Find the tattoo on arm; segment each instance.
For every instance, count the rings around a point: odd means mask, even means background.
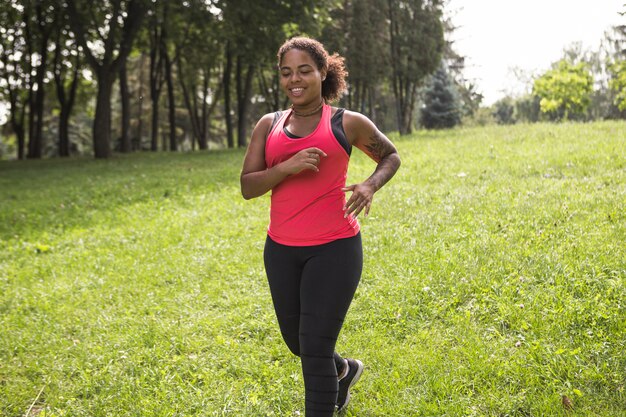
[[[379,132],[374,132],[369,138],[369,143],[365,144],[365,147],[367,150],[376,161],[379,162],[386,156],[395,151],[394,146],[385,139]]]
[[[394,176],[400,165],[400,160],[395,147],[384,135],[377,130],[375,130],[368,138],[367,143],[363,143],[361,149],[367,153],[371,158],[377,162],[377,166],[374,173],[365,181],[374,187],[377,191]]]

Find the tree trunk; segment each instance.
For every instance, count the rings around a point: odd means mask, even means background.
[[[119,70],[119,66],[125,61],[131,49],[134,38],[141,25],[141,21],[145,13],[146,2],[130,0],[126,3],[126,13],[121,13],[122,8],[120,0],[111,1],[112,11],[110,15],[108,38],[104,39],[100,33],[100,37],[104,44],[104,55],[101,59],[94,55],[90,47],[89,31],[84,24],[85,20],[79,11],[75,0],[65,0],[70,25],[75,35],[77,43],[82,46],[84,55],[96,74],[98,81],[98,89],[96,103],[96,110],[93,128],[94,154],[96,158],[108,158],[111,153],[110,141],[111,137],[111,95],[113,82]],[[119,30],[123,32],[119,43],[114,41]]]
[[[28,105],[29,112],[28,123],[28,131],[27,158],[37,158],[36,154],[38,146],[37,142],[37,138],[35,136],[36,111],[35,108],[35,99],[34,82],[32,76],[29,80]]]
[[[415,104],[417,99],[417,84],[413,83],[411,89],[407,107],[406,112],[407,112],[406,129],[406,134],[411,134],[413,130],[413,116],[415,108]]]
[[[151,132],[151,151],[158,151],[158,134],[159,128],[158,124],[159,120],[159,102],[158,97],[152,99],[152,109]]]
[[[377,110],[375,106],[375,104],[376,100],[374,100],[375,88],[371,86],[368,89],[368,113],[371,120],[377,125],[379,124]]]
[[[63,83],[63,77],[61,76],[60,61],[61,55],[59,52],[59,48],[55,51],[54,70],[54,74],[57,96],[60,106],[59,124],[58,143],[58,151],[60,157],[66,157],[70,155],[69,146],[69,131],[68,133],[69,116],[67,106],[67,100],[65,96],[65,89]],[[57,39],[57,45],[60,45],[60,35]],[[73,81],[77,81],[75,77]]]
[[[169,129],[169,145],[170,151],[177,151],[178,149],[176,134],[176,125],[175,102],[173,81],[172,72],[172,64],[167,49],[164,48],[163,54],[165,61],[165,76],[167,84],[168,100]]]
[[[11,126],[13,131],[17,137],[17,144],[18,160],[23,160],[26,154],[25,149],[26,145],[25,140],[25,103],[21,107],[19,104],[19,91],[10,85],[8,86],[9,98],[11,107],[10,114]]]
[[[121,136],[120,151],[123,153],[129,153],[132,149],[129,133],[130,127],[130,101],[127,72],[127,60],[121,62],[119,73],[120,94],[121,102]]]
[[[199,145],[200,149],[204,150],[208,149],[208,105],[207,100],[209,84],[210,74],[211,74],[210,70],[203,70],[203,82],[202,101],[201,124],[200,128]]]
[[[99,68],[97,73],[98,87],[96,102],[95,116],[93,126],[93,140],[94,154],[96,158],[108,158],[111,154],[111,96],[114,79],[114,74],[110,72],[108,66]]]
[[[398,85],[399,83],[395,74],[393,80],[395,104],[396,112],[396,123],[398,131],[401,135],[405,133],[403,129],[404,129],[403,118],[403,110],[401,94],[400,89]]]
[[[45,94],[44,79],[46,71],[47,53],[44,53],[41,59],[41,64],[37,69],[37,75],[36,79],[37,87],[37,91],[35,95],[33,113],[32,115],[34,120],[33,131],[33,136],[30,141],[32,145],[29,154],[29,158],[42,158],[43,136],[43,128],[44,106]]]
[[[31,26],[29,10],[30,9],[24,8],[25,11],[22,17],[24,25],[24,39],[26,51],[25,72],[27,75],[28,95],[27,102],[27,107],[29,112],[28,123],[28,141],[26,158],[37,158],[37,140],[35,137],[35,124],[36,120],[35,99],[35,94],[34,87],[39,73],[38,69],[33,68],[33,55],[35,51],[34,44],[34,38],[31,32]],[[31,75],[35,69],[36,75],[35,78]]]
[[[70,155],[69,136],[69,113],[67,109],[62,105],[59,118],[59,140],[58,144],[60,157],[67,157]]]
[[[254,67],[252,64],[248,64],[245,79],[246,81],[242,80],[243,64],[239,56],[237,60],[236,78],[237,84],[236,88],[237,92],[238,118],[238,129],[237,131],[238,147],[246,147],[247,143],[247,115],[252,89],[252,81],[254,73]]]
[[[158,45],[151,45],[153,49],[150,56],[150,93],[152,109],[151,130],[151,151],[158,151],[159,117],[159,103],[162,83],[160,73],[161,75],[162,62],[160,58],[157,58]]]
[[[142,52],[140,56],[139,72],[139,76],[138,105],[138,118],[136,140],[133,141],[133,150],[139,150],[142,148],[143,126],[143,96],[144,74],[144,58],[145,56]]]
[[[390,45],[390,51],[392,71],[392,81],[396,112],[396,122],[398,131],[402,135],[406,134],[405,127],[405,111],[404,88],[400,66],[402,57],[399,50],[400,36],[400,30],[397,17],[395,13],[395,6],[391,0],[387,1],[389,25]]]
[[[17,137],[17,142],[18,160],[22,160],[25,159],[25,139],[24,118],[25,112],[22,108],[22,115],[18,117],[17,114],[17,109],[12,104],[11,115],[12,128],[15,133]]]
[[[47,48],[48,48],[49,32],[42,31],[42,36],[41,45],[39,53],[41,57],[41,62],[37,69],[36,81],[38,88],[35,98],[35,106],[36,118],[34,134],[36,147],[34,150],[33,158],[42,158],[43,136],[43,122],[44,114],[45,92],[45,88],[44,83],[47,70],[48,55]]]
[[[25,159],[25,134],[23,126],[18,126],[20,127],[13,125],[13,129],[17,137],[18,143],[18,160],[22,160]]]
[[[196,140],[200,141],[200,135],[201,137],[197,111],[196,95],[193,93],[193,102],[188,91],[195,92],[196,88],[193,82],[188,88],[183,77],[182,60],[178,60],[178,65],[179,80],[183,96],[183,100],[189,116],[192,129],[192,151],[194,147]]]
[[[69,91],[66,94],[64,82],[66,75],[62,68],[61,60],[62,60],[61,50],[58,46],[55,51],[53,69],[55,84],[60,107],[59,124],[58,143],[59,157],[65,157],[70,156],[69,120],[75,99],[78,82],[78,77],[80,62],[80,56],[78,53],[75,60],[73,73]],[[56,46],[61,44],[61,31],[57,32]]]
[[[226,61],[223,73],[224,105],[224,112],[227,134],[227,144],[228,148],[234,148],[233,126],[231,112],[231,95],[230,86],[232,67],[232,54],[230,42],[227,42],[225,53],[225,57]]]
[[[159,104],[161,89],[161,73],[162,63],[160,58],[157,58],[158,45],[151,45],[152,49],[150,57],[150,93],[152,108],[151,133],[151,151],[158,151],[158,135],[159,131],[158,127],[159,111]]]

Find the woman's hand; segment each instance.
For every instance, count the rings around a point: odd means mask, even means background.
[[[352,192],[352,194],[344,206],[344,217],[346,217],[352,212],[356,218],[362,210],[365,210],[364,217],[368,216],[374,194],[376,190],[374,186],[363,182],[363,183],[347,186],[341,189],[345,192]]]
[[[300,151],[281,164],[281,170],[288,175],[294,175],[306,170],[312,170],[319,173],[319,168],[318,168],[321,158],[328,155],[320,149],[315,147],[311,147]]]

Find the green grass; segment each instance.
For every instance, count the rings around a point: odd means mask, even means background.
[[[538,124],[419,133],[408,139],[395,139],[404,163],[396,178],[376,195],[370,218],[362,219],[365,259],[364,275],[338,343],[339,352],[360,358],[367,365],[363,379],[355,388],[347,416],[365,417],[450,416],[626,416],[626,125],[616,122],[584,124]],[[262,265],[262,250],[269,206],[268,196],[246,202],[239,195],[238,178],[243,151],[187,154],[137,154],[100,162],[86,159],[0,162],[0,416],[83,416],[289,416],[304,415],[300,365],[283,344],[275,320]],[[373,164],[355,151],[350,172],[351,181],[363,180],[373,169]],[[574,400],[574,410],[566,414],[560,401],[563,394]]]

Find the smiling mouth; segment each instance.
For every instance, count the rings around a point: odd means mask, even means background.
[[[302,95],[304,88],[300,87],[296,87],[298,88],[294,88],[290,89],[292,95],[297,97],[298,96]]]

